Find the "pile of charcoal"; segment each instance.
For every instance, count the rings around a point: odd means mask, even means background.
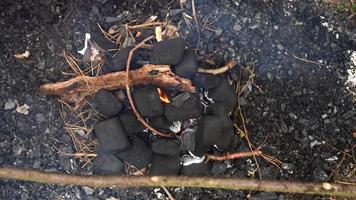
[[[131,166],[139,170],[147,168],[147,175],[206,175],[210,173],[211,163],[204,162],[206,153],[224,153],[229,146],[234,135],[233,124],[230,118],[231,113],[237,102],[237,97],[234,87],[230,85],[226,74],[217,75],[198,73],[199,62],[195,53],[192,49],[188,48],[185,39],[175,38],[154,43],[152,48],[140,49],[134,53],[130,69],[137,69],[145,64],[163,64],[171,66],[173,72],[177,75],[191,80],[193,84],[197,89],[196,93],[183,92],[170,90],[150,85],[136,86],[132,88],[133,100],[140,115],[154,128],[165,133],[171,133],[172,137],[165,137],[155,136],[138,121],[130,106],[124,90],[109,91],[101,90],[89,99],[96,109],[105,116],[105,119],[96,123],[94,129],[94,134],[98,142],[97,153],[94,163],[94,174],[111,174],[120,175],[125,173],[125,166]],[[101,74],[125,70],[128,55],[132,47],[126,47],[114,56],[110,55],[105,55],[105,63],[102,68]]]

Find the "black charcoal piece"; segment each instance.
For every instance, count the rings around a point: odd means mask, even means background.
[[[182,77],[190,79],[195,77],[196,74],[198,69],[198,64],[195,52],[193,50],[189,49],[190,50],[185,50],[182,60],[176,65],[173,66],[173,72]]]
[[[215,101],[220,101],[224,103],[225,105],[226,111],[229,112],[233,110],[237,103],[237,95],[232,85],[231,87],[228,82],[227,77],[223,76],[222,76],[220,84],[209,92],[209,96]]]
[[[173,105],[169,104],[165,104],[165,111],[164,113],[166,117],[169,121],[175,121],[186,120],[192,118],[197,118],[201,116],[203,110],[203,106],[196,97],[193,97],[188,100],[184,102],[182,106],[177,107]]]
[[[128,55],[132,47],[127,47],[123,49],[122,49],[116,56],[112,57],[108,55],[106,57],[106,61],[104,65],[102,70],[104,74],[107,73],[124,70],[126,67],[126,66]]]
[[[150,86],[145,86],[135,90],[133,94],[135,104],[140,114],[144,117],[156,117],[162,115],[164,111],[163,110],[163,106],[161,101],[159,95],[157,88],[153,86],[149,85]]]
[[[210,169],[211,171],[211,166],[210,162],[207,163],[203,162],[201,163],[197,163],[186,166],[183,166],[181,170],[181,174],[183,175],[192,176],[202,176],[209,175]]]
[[[168,156],[156,154],[154,154],[152,161],[151,167],[150,168],[149,175],[178,175],[181,167],[181,162],[179,157],[177,156]]]
[[[96,32],[91,34],[91,40],[95,42],[98,46],[105,50],[115,49],[119,47],[116,44],[110,40],[108,40],[99,30],[97,31]]]
[[[161,64],[174,65],[179,63],[183,56],[185,45],[185,40],[184,40],[180,38],[177,38],[173,39],[166,40],[159,42],[153,47],[151,56],[150,61],[151,64]]]
[[[220,83],[220,77],[215,75],[209,74],[204,74],[198,73],[192,81],[195,86],[199,88],[207,89],[211,89],[218,86]]]
[[[221,102],[217,102],[211,105],[207,108],[207,114],[214,115],[218,116],[220,118],[221,122],[221,126],[223,131],[229,129],[233,126],[232,120],[228,117],[228,115],[226,111],[225,105]]]
[[[151,146],[154,153],[163,155],[174,156],[179,155],[180,152],[179,143],[177,140],[171,139],[161,138],[157,138],[152,142]]]
[[[114,155],[109,153],[98,153],[98,154],[94,161],[93,165],[94,165],[93,169],[93,173],[99,175],[121,175],[125,167],[123,162],[118,158]]]
[[[135,134],[140,132],[146,128],[137,120],[137,118],[134,113],[130,110],[125,110],[127,111],[123,111],[119,116],[119,117],[126,132],[128,136],[132,136]]]
[[[231,142],[232,139],[235,133],[232,127],[222,132],[221,136],[217,142],[216,145],[217,145],[219,149],[224,150],[228,147]]]
[[[199,123],[196,140],[199,145],[200,146],[204,147],[208,147],[214,145],[219,139],[222,133],[221,122],[220,118],[216,116],[209,115],[205,115],[199,122]]]
[[[205,155],[207,153],[211,152],[210,146],[202,146],[200,142],[197,141],[196,145],[195,146],[194,151],[191,151],[191,152],[194,156],[201,157]]]
[[[152,151],[148,144],[141,139],[137,137],[132,137],[130,141],[131,145],[128,149],[117,153],[117,156],[123,160],[124,161],[132,165],[138,169],[141,169],[149,165],[151,161],[152,157]]]
[[[126,135],[125,131],[118,117],[114,117],[100,122],[95,125],[95,133],[99,143],[101,151],[106,152],[112,152],[116,151],[123,150],[129,147],[129,142]]]
[[[171,104],[174,106],[178,107],[184,104],[184,102],[188,100],[192,95],[192,94],[188,92],[184,92],[182,93],[181,93],[175,96],[171,99]]]
[[[183,151],[194,151],[196,142],[195,138],[195,134],[197,130],[197,127],[193,128],[188,128],[182,132],[181,139],[180,149]]]
[[[157,129],[164,131],[170,131],[170,126],[172,126],[172,123],[167,120],[164,116],[160,116],[152,118],[149,119],[150,125]]]
[[[107,117],[112,117],[118,114],[121,110],[123,106],[121,102],[118,99],[113,93],[106,90],[100,90],[100,91],[95,94],[95,95],[91,100],[91,101],[96,109]]]

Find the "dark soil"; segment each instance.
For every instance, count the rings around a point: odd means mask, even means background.
[[[205,19],[209,15],[210,28],[215,31],[204,29],[201,33],[200,55],[212,54],[211,58],[220,64],[236,58],[242,65],[254,65],[256,69],[256,84],[262,88],[263,92],[253,88],[244,92],[240,100],[251,136],[251,141],[259,146],[268,137],[263,149],[283,162],[283,170],[279,170],[266,161],[260,161],[262,179],[317,181],[334,180],[328,176],[341,160],[342,155],[336,148],[341,150],[350,149],[355,142],[351,134],[356,122],[355,98],[346,87],[347,70],[351,68],[350,53],[355,50],[355,30],[347,20],[348,12],[337,12],[336,9],[318,1],[305,0],[299,1],[266,0],[238,1],[223,0],[219,1],[196,0],[196,8],[201,28]],[[73,152],[74,148],[70,138],[63,128],[63,124],[59,115],[59,105],[57,98],[44,95],[39,91],[39,86],[45,82],[63,80],[62,70],[68,70],[65,60],[59,55],[64,50],[75,52],[82,47],[85,32],[91,32],[99,22],[106,28],[114,24],[105,22],[106,17],[114,17],[119,15],[119,24],[138,19],[145,19],[153,14],[164,18],[169,1],[120,1],[106,0],[90,1],[48,0],[32,1],[2,0],[0,4],[0,68],[1,72],[0,121],[0,165],[73,173],[90,173],[90,168],[83,170],[74,158],[58,154],[55,147],[67,152]],[[0,199],[107,199],[111,197],[118,199],[166,199],[163,189],[97,189],[93,191],[89,188],[38,184],[18,181],[0,180]],[[171,193],[177,199],[244,199],[247,193],[238,191],[172,188]],[[250,158],[231,162],[229,167],[224,163],[214,163],[212,174],[243,177],[256,167]],[[252,199],[298,199],[301,197],[272,193],[252,193]],[[197,35],[194,30],[188,30],[183,21],[182,30],[192,48],[196,46]],[[21,105],[26,104],[30,106],[28,115],[18,114],[11,105],[16,100]],[[13,57],[13,53],[20,53],[26,50],[30,51],[30,59],[18,60]],[[237,140],[233,151],[247,150],[245,143]],[[323,65],[312,64],[297,59],[292,55],[323,63]],[[179,13],[172,18],[176,23],[182,19]],[[316,197],[308,196],[303,198],[312,199]],[[175,8],[179,8],[177,4],[171,4]],[[189,4],[187,13],[191,13]]]

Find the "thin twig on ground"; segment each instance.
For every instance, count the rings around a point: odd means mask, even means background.
[[[258,156],[262,155],[262,152],[258,150],[254,150],[256,151],[244,152],[230,153],[226,153],[226,154],[220,156],[208,154],[204,155],[206,156],[206,161],[214,160],[217,161],[230,160],[240,158],[242,158],[254,156]]]
[[[233,60],[229,62],[225,65],[221,67],[213,69],[198,68],[198,72],[201,73],[207,73],[215,75],[218,75],[226,72],[231,69],[237,65],[237,61]]]

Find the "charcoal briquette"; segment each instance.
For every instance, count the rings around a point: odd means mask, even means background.
[[[215,75],[210,74],[206,74],[198,73],[194,78],[192,81],[195,86],[199,88],[207,89],[211,89],[218,86],[220,83],[220,77]]]
[[[104,74],[113,72],[120,71],[124,70],[126,67],[127,60],[130,50],[134,47],[127,47],[123,49],[122,49],[118,54],[113,57],[109,56],[111,55],[106,55],[106,61],[104,65],[103,66],[102,70]]]
[[[114,117],[100,122],[95,125],[95,134],[98,140],[100,147],[101,151],[106,152],[113,152],[121,150],[123,150],[129,147],[129,142],[128,140],[124,129],[119,118],[118,117]]]
[[[127,111],[123,111],[119,116],[119,117],[126,132],[128,136],[133,136],[133,135],[142,131],[145,129],[141,122],[139,122],[135,114],[130,110],[125,110]]]
[[[125,167],[124,163],[118,158],[114,155],[110,153],[98,153],[98,154],[93,163],[93,173],[99,175],[121,175]]]
[[[152,155],[153,154],[151,149],[147,143],[141,139],[137,137],[132,137],[130,140],[130,146],[127,150],[121,151],[116,154],[119,158],[128,163],[132,165],[138,169],[141,169],[147,166],[151,163]]]
[[[160,99],[158,91],[156,87],[149,85],[150,86],[146,86],[136,89],[133,94],[135,104],[140,114],[144,117],[156,117],[162,115],[164,111],[163,109],[163,105]]]
[[[98,30],[91,34],[91,40],[95,42],[98,46],[105,50],[116,49],[118,47],[115,43],[110,40],[109,40]]]
[[[219,117],[211,115],[205,115],[199,122],[198,130],[196,139],[198,144],[203,147],[208,147],[214,145],[219,139],[222,133],[221,121]]]
[[[171,104],[166,104],[165,106],[164,113],[166,117],[169,121],[175,121],[186,120],[192,118],[196,118],[200,117],[203,111],[203,106],[196,97],[192,97],[183,103],[183,105],[179,106],[178,107]]]
[[[195,77],[196,74],[198,69],[198,63],[195,52],[193,50],[189,49],[187,50],[185,50],[182,60],[176,65],[172,66],[173,68],[173,72],[178,75],[182,77],[190,79]]]
[[[233,86],[229,85],[228,80],[226,76],[223,76],[222,75],[220,84],[216,87],[210,90],[209,92],[209,96],[215,101],[219,101],[223,103],[224,103],[227,112],[228,112],[232,111],[235,107],[237,103],[237,95],[235,89],[234,90]]]
[[[99,112],[103,114],[107,117],[112,117],[120,113],[121,110],[123,106],[121,102],[118,99],[112,92],[105,90],[101,90],[97,92],[94,97],[90,99],[94,106]]]
[[[164,40],[154,45],[150,59],[150,63],[153,64],[161,64],[174,65],[179,63],[183,56],[184,52],[185,44],[185,40],[180,38],[173,38],[175,39]]]
[[[224,150],[228,147],[231,142],[232,139],[235,133],[233,128],[232,127],[222,132],[221,136],[217,142],[216,145],[217,145],[219,149]]]
[[[232,121],[229,117],[226,111],[225,105],[221,102],[215,102],[214,104],[210,105],[207,109],[207,114],[215,115],[219,117],[221,121],[221,126],[223,131],[228,129],[232,127],[233,125]]]
[[[181,174],[183,175],[190,176],[204,176],[209,175],[209,173],[211,169],[211,165],[208,161],[208,163],[203,162],[201,163],[197,163],[186,166],[183,166],[181,170]]]
[[[154,154],[152,161],[151,167],[150,168],[149,175],[178,175],[181,168],[181,161],[179,157],[180,156],[168,156],[156,154]]]
[[[179,155],[180,151],[180,145],[178,141],[173,139],[162,138],[158,138],[154,140],[151,145],[152,151],[157,154],[172,156]]]
[[[172,122],[168,121],[165,116],[157,116],[159,117],[150,118],[149,121],[151,126],[159,130],[166,131],[170,131],[170,127],[172,126]]]

